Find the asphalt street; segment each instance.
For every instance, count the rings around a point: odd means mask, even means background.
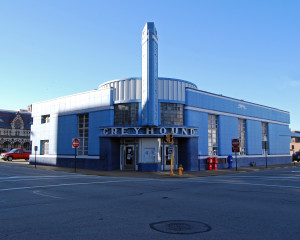
[[[296,167],[207,177],[185,178],[153,178],[105,177],[58,171],[29,168],[0,162],[0,239],[107,239],[182,239],[273,239],[300,239],[300,168]]]

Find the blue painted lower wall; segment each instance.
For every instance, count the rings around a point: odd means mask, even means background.
[[[58,127],[57,144],[57,154],[60,155],[60,154],[69,155],[74,154],[74,150],[72,147],[72,139],[74,138],[78,138],[78,116],[74,114],[73,115],[59,116],[58,119]]]
[[[76,168],[80,169],[99,170],[104,170],[102,166],[103,166],[103,160],[99,159],[81,158],[76,158]],[[56,166],[61,167],[75,168],[75,158],[68,158],[58,157]]]
[[[254,162],[255,167],[256,166],[266,166],[266,158],[265,156],[261,156],[249,157],[238,156],[237,159],[237,166],[240,167],[251,167]],[[267,165],[275,165],[288,164],[292,162],[292,160],[291,156],[287,155],[285,156],[268,156],[267,159]],[[221,169],[228,168],[229,164],[228,165],[227,157],[219,157],[218,169]],[[199,160],[200,167],[200,171],[203,170],[207,170],[207,166],[206,159],[208,158],[201,158],[201,156]],[[233,157],[232,167],[235,168],[236,166],[236,160],[234,154]]]
[[[184,139],[179,139],[178,142],[178,165],[181,164],[186,171],[197,171],[199,170],[198,157],[198,138],[188,138]]]
[[[105,170],[109,171],[112,170],[116,170],[120,169],[120,139],[118,138],[100,138],[100,157],[102,160],[103,165],[102,166],[103,169],[101,170]]]
[[[218,136],[219,148],[218,154],[221,155],[228,155],[232,154],[232,144],[231,146],[232,139],[234,139],[238,138],[238,119],[236,118],[225,116],[219,116],[219,120],[218,124],[219,132]]]
[[[185,112],[185,124],[188,126],[208,126],[208,115],[209,114],[200,112],[187,110]],[[197,135],[199,136],[198,141],[198,147],[197,145],[198,150],[198,154],[203,155],[207,155],[208,153],[208,132],[207,127],[199,127],[197,131]]]
[[[81,169],[86,169],[104,171],[116,170],[120,168],[119,159],[120,161],[119,151],[113,151],[115,145],[117,145],[118,141],[113,141],[110,148],[106,148],[107,152],[102,157],[101,155],[98,159],[94,158],[76,158],[76,168]],[[207,170],[206,158],[200,157],[196,154],[192,155],[186,151],[182,150],[178,150],[178,164],[182,164],[185,171],[200,171]],[[74,168],[75,164],[75,159],[69,156],[65,158],[61,156],[57,158],[53,157],[54,158],[44,158],[41,156],[37,156],[37,165],[46,165],[71,168]],[[237,163],[237,167],[250,167],[254,163],[255,166],[266,166],[266,160],[265,156],[261,156],[249,157],[238,156]],[[292,162],[292,157],[288,155],[282,156],[267,156],[267,165],[273,165],[288,164]],[[161,164],[142,164],[138,166],[138,171],[161,171]],[[182,147],[193,148],[193,146],[197,145],[197,142],[195,138],[187,139],[179,143]],[[228,168],[229,165],[226,157],[219,157],[218,169],[223,169]],[[233,156],[232,168],[236,168],[236,163],[235,156]],[[30,164],[34,166],[35,162],[34,157],[30,157]],[[110,145],[110,140],[105,143]]]
[[[247,154],[252,155],[259,155],[263,153],[262,150],[262,124],[260,121],[248,120],[246,122],[246,150]]]
[[[138,167],[138,171],[161,171],[161,164],[156,164],[152,163],[154,164],[139,164]]]
[[[290,144],[291,140],[289,126],[285,125],[281,125],[272,123],[268,123],[268,130],[269,136],[268,134],[269,142],[269,154],[289,154],[290,152]]]

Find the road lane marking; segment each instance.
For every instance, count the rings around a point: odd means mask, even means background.
[[[32,192],[37,195],[39,195],[44,197],[48,197],[58,199],[64,199],[61,197],[59,197],[48,194],[41,193],[39,190],[36,190]]]
[[[42,176],[22,177],[12,177],[0,178],[1,183],[4,182],[11,182],[24,181],[41,180],[52,179],[50,180],[63,179],[67,179],[84,178],[90,179],[92,178],[99,177],[100,179],[100,176],[91,176],[83,175],[75,176],[77,175],[73,175],[69,176]]]
[[[3,180],[8,179],[16,179],[23,178],[21,179],[26,178],[53,178],[68,177],[77,177],[88,176],[86,175],[56,175],[58,176],[52,175],[45,175],[37,176],[39,175],[35,175],[33,176],[14,176],[4,177],[0,177],[0,180],[5,179]]]
[[[231,176],[233,177],[225,176],[222,178],[226,179],[239,179],[237,178],[244,179],[248,178],[251,179],[262,179],[266,180],[270,179],[272,180],[276,179],[283,180],[296,180],[296,181],[300,180],[300,175],[295,175],[297,176],[282,176],[284,177],[277,176],[273,177],[265,176]],[[218,179],[223,177],[221,176],[216,177],[218,178]]]
[[[131,180],[113,181],[97,182],[77,183],[60,184],[44,185],[33,186],[25,187],[18,187],[12,188],[0,189],[0,192],[5,191],[21,190],[28,189],[46,188],[60,187],[67,186],[85,185],[99,184],[114,183],[134,182],[141,182],[150,181],[153,179],[138,179],[140,180],[134,179]]]
[[[200,183],[217,184],[224,184],[239,185],[243,185],[256,186],[269,187],[286,188],[300,189],[300,186],[293,186],[283,185],[267,184],[252,183],[238,182],[228,182],[212,181],[199,180],[197,181],[189,181],[191,182]]]

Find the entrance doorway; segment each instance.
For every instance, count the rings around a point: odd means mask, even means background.
[[[127,169],[134,169],[135,161],[135,156],[134,145],[125,145],[125,151],[124,168]]]
[[[138,156],[139,147],[138,143],[138,139],[134,138],[121,138],[120,143],[120,169],[123,170],[137,170]]]

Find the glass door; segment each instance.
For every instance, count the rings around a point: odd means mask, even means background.
[[[135,149],[134,145],[125,145],[124,162],[124,169],[129,170],[134,170],[135,162]]]

